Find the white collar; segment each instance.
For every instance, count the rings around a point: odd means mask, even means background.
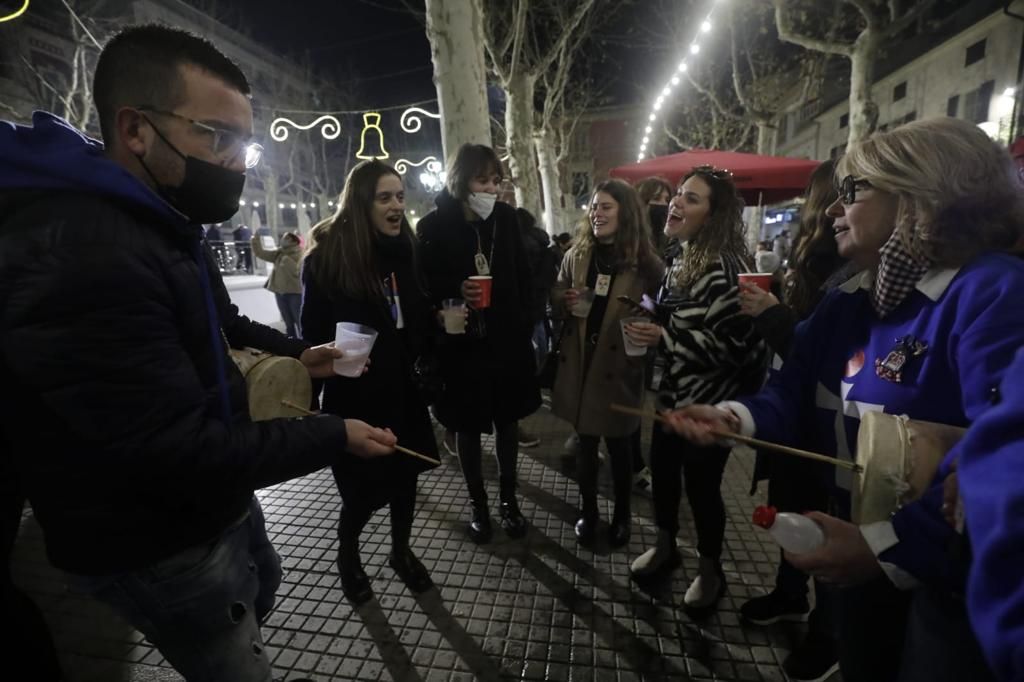
[[[930,268],[916,283],[915,288],[931,300],[936,301],[940,298],[961,268]],[[869,269],[859,272],[838,287],[845,293],[853,293],[860,289],[870,289],[874,281],[874,271]]]

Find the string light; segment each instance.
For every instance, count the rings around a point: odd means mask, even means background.
[[[4,16],[0,16],[0,23],[13,20],[17,18],[26,12],[30,4],[30,0],[24,0],[23,5],[19,9],[8,15]]]
[[[652,136],[653,128],[652,124],[657,120],[659,111],[667,104],[666,99],[673,93],[673,87],[680,85],[680,78],[678,74],[685,73],[689,66],[686,59],[681,59],[675,71],[661,90],[659,96],[653,101],[648,118],[649,124],[644,127],[641,143],[639,147],[637,161],[641,161],[646,157],[649,146],[653,146]],[[716,5],[724,0],[712,0],[711,7],[704,19],[699,25],[698,33],[689,44],[689,55],[699,55],[701,49],[697,39],[700,34],[709,34],[712,29],[712,16]]]

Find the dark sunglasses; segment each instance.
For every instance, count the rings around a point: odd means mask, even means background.
[[[731,179],[733,174],[729,171],[724,169],[718,169],[711,165],[705,165],[707,164],[693,167],[691,174],[708,176],[720,180]]]
[[[858,179],[851,175],[846,175],[836,188],[839,198],[844,205],[849,205],[854,203],[856,199],[856,192],[858,188],[868,188],[872,187],[871,183],[864,179]]]

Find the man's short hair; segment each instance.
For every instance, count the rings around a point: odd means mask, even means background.
[[[250,95],[249,83],[239,67],[207,40],[185,30],[157,24],[129,26],[111,38],[104,47],[99,58],[93,82],[93,94],[104,140],[109,144],[115,140],[115,115],[121,107],[147,105],[160,109],[172,110],[182,102],[184,91],[179,68],[186,63],[195,66],[217,77],[244,95]]]

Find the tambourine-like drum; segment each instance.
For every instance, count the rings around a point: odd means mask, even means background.
[[[294,417],[303,414],[281,403],[285,400],[304,407],[310,405],[312,393],[311,381],[306,367],[298,360],[288,357],[278,356],[248,348],[230,351],[232,358],[245,378],[250,416],[253,421],[259,421],[283,417]]]
[[[859,525],[889,520],[892,514],[903,505],[920,498],[930,486],[943,459],[964,434],[965,429],[948,425],[909,419],[906,415],[894,415],[873,411],[862,416],[858,432],[857,447],[857,462],[863,469],[855,478],[852,493],[852,520]]]

